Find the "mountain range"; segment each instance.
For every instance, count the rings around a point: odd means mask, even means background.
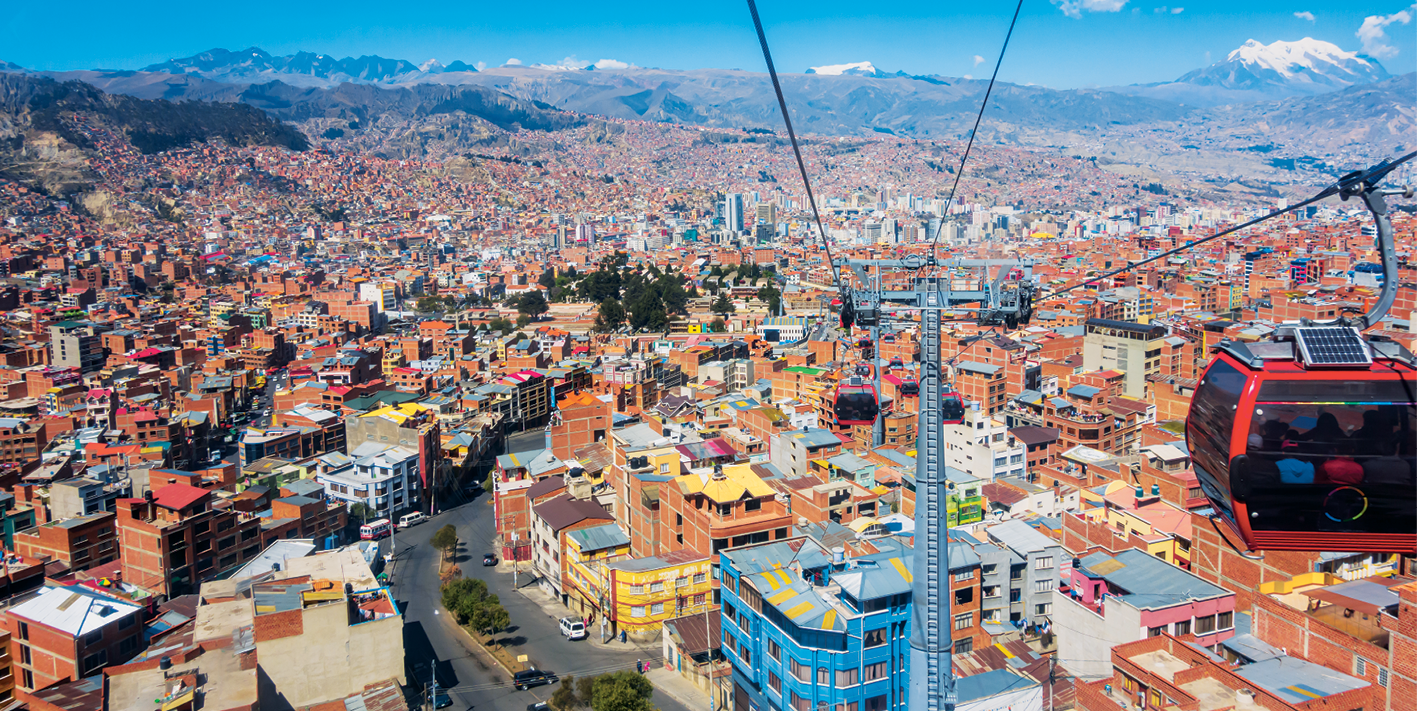
[[[373,56],[340,59],[307,51],[279,57],[253,47],[235,52],[219,49],[130,71],[95,70],[39,73],[62,81],[79,80],[111,93],[149,99],[245,103],[296,125],[315,142],[350,140],[348,124],[398,137],[377,143],[393,155],[443,154],[496,140],[494,132],[518,129],[555,130],[579,126],[600,117],[714,127],[778,130],[782,121],[766,74],[738,70],[506,66],[480,70],[464,63],[414,62]],[[1120,147],[1117,159],[1146,163],[1152,153],[1177,157],[1185,165],[1196,151],[1232,152],[1263,144],[1276,157],[1322,159],[1332,153],[1354,161],[1387,156],[1399,147],[1417,146],[1411,95],[1417,76],[1391,77],[1377,61],[1310,38],[1267,45],[1251,40],[1221,61],[1162,84],[1066,90],[1007,83],[996,84],[979,138],[1005,144],[1046,147],[1099,156],[1109,142]],[[884,71],[864,61],[812,67],[805,73],[780,75],[795,124],[805,133],[840,136],[885,134],[927,139],[957,139],[967,136],[987,84],[982,80]],[[0,72],[27,72],[18,66],[0,63]]]

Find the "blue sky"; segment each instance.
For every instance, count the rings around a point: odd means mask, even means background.
[[[420,62],[429,58],[501,65],[513,57],[527,64],[612,59],[642,66],[684,69],[714,67],[762,71],[763,65],[744,1],[718,0],[683,3],[630,0],[613,2],[409,3],[371,2],[310,3],[262,0],[235,3],[71,1],[13,3],[0,18],[0,58],[34,69],[134,68],[219,47],[235,50],[254,45],[281,55],[304,49],[343,57],[374,54]],[[1008,81],[1064,88],[1165,81],[1222,58],[1249,38],[1266,43],[1312,36],[1350,50],[1374,52],[1394,75],[1417,69],[1417,7],[1408,0],[1369,0],[1357,9],[1304,0],[1187,1],[1087,0],[1027,0],[1000,77]],[[998,51],[1014,2],[981,0],[969,3],[761,0],[760,9],[778,66],[782,71],[803,71],[807,66],[870,61],[883,70],[986,77]]]

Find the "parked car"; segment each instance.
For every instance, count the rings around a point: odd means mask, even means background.
[[[434,703],[435,709],[441,709],[452,705],[453,702],[450,696],[445,690],[440,688],[435,691],[434,696]]]
[[[482,564],[485,568],[497,565],[498,560],[495,554],[491,553],[488,553],[483,556]]]
[[[575,640],[584,639],[587,635],[586,629],[584,623],[580,618],[570,617],[560,618],[559,625],[561,634],[571,640]]]
[[[399,521],[398,526],[399,529],[406,529],[426,521],[430,518],[422,512],[413,512],[402,516]]]
[[[558,677],[554,674],[543,670],[531,669],[518,672],[514,675],[514,688],[517,690],[524,690],[539,686],[555,684],[559,681]]]
[[[535,702],[527,706],[527,711],[545,711],[550,708],[548,702]]]

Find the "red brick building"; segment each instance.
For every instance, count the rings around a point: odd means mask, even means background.
[[[105,511],[89,515],[45,523],[26,531],[16,533],[14,538],[15,552],[33,558],[48,555],[50,559],[64,562],[74,571],[81,571],[117,560],[119,556],[114,513]]]
[[[75,681],[98,672],[106,666],[125,662],[142,649],[142,607],[112,598],[98,595],[79,587],[50,587],[6,610],[0,620],[10,639],[9,649],[15,672],[15,694],[22,700],[27,700],[29,693],[65,681]]]

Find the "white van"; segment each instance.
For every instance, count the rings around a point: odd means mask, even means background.
[[[403,515],[400,519],[398,525],[398,529],[406,529],[415,525],[419,524],[428,520],[428,516],[420,511]]]

